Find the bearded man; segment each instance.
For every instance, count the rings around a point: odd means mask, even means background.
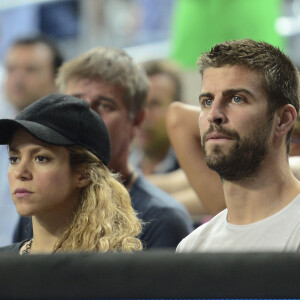
[[[299,109],[299,100],[298,91],[299,85],[297,69],[288,57],[278,49],[267,43],[247,39],[220,43],[199,58],[198,63],[202,77],[202,84],[199,98],[200,110],[179,104],[173,105],[168,114],[168,129],[180,163],[186,170],[193,186],[197,186],[202,201],[225,201],[227,207],[208,222],[198,228],[183,240],[177,247],[177,252],[208,251],[214,252],[239,251],[300,251],[300,184],[291,171],[288,158],[290,146],[290,137]],[[197,118],[200,131],[201,147],[194,128]],[[179,124],[189,124],[183,128]]]

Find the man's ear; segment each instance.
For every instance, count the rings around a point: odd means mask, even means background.
[[[76,185],[79,188],[83,188],[88,185],[91,181],[90,177],[87,173],[85,169],[83,170],[78,170],[75,175]]]
[[[132,120],[132,129],[130,131],[130,139],[132,140],[136,135],[139,129],[145,118],[145,109],[143,109],[136,113]]]
[[[138,112],[136,114],[133,119],[133,125],[136,127],[140,127],[140,126],[144,120],[145,118],[145,109],[143,109]]]
[[[287,134],[293,126],[297,117],[297,113],[295,108],[294,106],[290,104],[286,104],[277,110],[278,123],[277,124],[275,134],[279,137]]]

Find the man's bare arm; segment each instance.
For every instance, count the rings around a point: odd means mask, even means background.
[[[176,153],[179,162],[182,168],[185,172],[192,186],[203,203],[207,208],[211,214],[215,214],[224,209],[225,207],[225,201],[221,181],[218,175],[207,167],[201,145],[198,124],[198,119],[201,108],[191,105],[175,102],[169,106],[167,117],[167,127],[169,136]]]

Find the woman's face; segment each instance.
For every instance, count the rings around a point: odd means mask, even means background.
[[[57,218],[66,216],[71,216],[74,210],[74,206],[79,197],[80,190],[79,175],[73,172],[70,167],[68,150],[64,147],[51,145],[43,142],[35,138],[26,131],[22,129],[18,129],[13,136],[9,149],[9,154],[10,164],[8,174],[11,194],[13,201],[16,206],[18,213],[24,216],[52,216],[54,213]]]

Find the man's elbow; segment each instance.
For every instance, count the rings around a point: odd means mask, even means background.
[[[169,105],[166,116],[166,120],[168,132],[175,130],[179,126],[180,126],[182,119],[181,119],[183,111],[183,108],[184,104],[179,102],[173,102]]]

